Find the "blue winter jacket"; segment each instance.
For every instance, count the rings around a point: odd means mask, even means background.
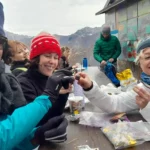
[[[25,106],[19,108],[14,111],[12,115],[2,116],[0,116],[0,150],[31,150],[35,148],[37,146],[33,146],[31,143],[31,139],[33,138],[36,128],[35,127],[38,123],[43,117],[47,112],[51,106],[51,103],[48,96],[44,95],[37,97],[33,102]]]

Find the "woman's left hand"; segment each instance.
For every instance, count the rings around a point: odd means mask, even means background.
[[[61,88],[59,94],[66,94],[72,92],[73,85],[71,84],[69,84],[69,88],[67,89],[62,88],[64,87]]]
[[[138,95],[136,97],[136,103],[141,109],[145,108],[148,103],[150,100],[150,93],[143,89],[137,86],[136,85],[133,89]]]

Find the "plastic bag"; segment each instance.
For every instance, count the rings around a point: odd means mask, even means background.
[[[107,137],[113,145],[114,145],[115,149],[122,149],[138,145],[144,143],[146,141],[150,141],[150,123],[146,122],[121,122],[120,120],[120,122],[106,126],[106,127],[101,128],[102,131]]]
[[[99,148],[91,148],[87,145],[80,145],[82,146],[78,146],[78,150],[99,150]]]
[[[116,74],[116,76],[120,81],[121,90],[124,91],[125,91],[129,90],[133,88],[133,86],[137,84],[137,80],[135,79],[131,70],[129,69],[127,69],[121,72]]]
[[[105,75],[109,78],[116,87],[120,86],[120,81],[119,81],[117,77],[116,79],[116,69],[112,63],[108,62],[107,63],[104,68]]]
[[[93,112],[83,111],[82,113],[81,111],[79,124],[84,125],[95,127],[102,127],[112,123],[110,120],[111,119],[113,115],[111,114],[103,113],[99,113]]]

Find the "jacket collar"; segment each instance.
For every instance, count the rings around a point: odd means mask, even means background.
[[[10,69],[11,71],[17,68],[22,67],[27,68],[26,65],[28,62],[28,60],[23,60],[25,61],[14,61],[12,64]]]
[[[104,41],[109,41],[111,39],[111,35],[110,34],[109,38],[105,39],[101,33],[100,35],[100,39]]]
[[[30,76],[34,77],[35,80],[42,80],[47,81],[48,78],[49,77],[42,74],[38,71],[38,69],[29,68],[27,72],[28,72]]]

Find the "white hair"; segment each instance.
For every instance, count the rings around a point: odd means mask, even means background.
[[[140,63],[140,58],[144,50],[148,48],[148,47],[145,48],[140,50],[140,51],[137,55],[134,61],[136,65],[139,65]],[[148,39],[150,39],[150,36],[147,37],[142,39],[138,41],[136,45],[136,49],[138,49],[139,45],[144,41]]]
[[[141,50],[139,54],[138,53],[134,61],[136,65],[139,65],[140,63],[140,58],[143,52],[143,50]]]
[[[136,65],[139,65],[140,64],[140,60],[142,53],[143,55],[144,50],[145,50],[150,47],[147,47],[141,50],[140,51],[139,55],[138,53],[134,61]]]

